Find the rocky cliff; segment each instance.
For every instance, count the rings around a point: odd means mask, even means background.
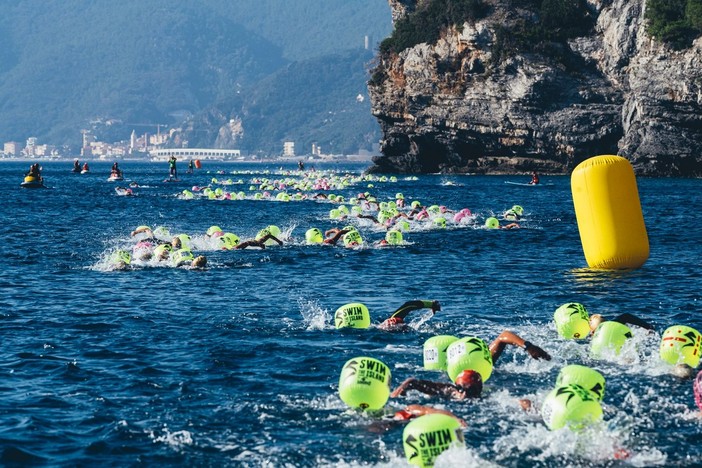
[[[591,34],[567,41],[568,64],[537,53],[515,54],[498,61],[491,57],[498,27],[520,21],[525,13],[512,7],[509,1],[492,0],[487,17],[446,29],[435,44],[422,43],[398,53],[380,54],[369,85],[373,115],[379,120],[383,136],[380,156],[375,158],[371,172],[425,173],[430,172],[479,173],[515,173],[535,170],[545,173],[568,173],[581,161],[597,154],[618,154],[628,158],[639,175],[702,177],[702,39],[697,39],[689,49],[676,51],[646,35],[644,18],[645,0],[587,0],[595,24]],[[389,0],[395,21],[416,9],[418,0]]]

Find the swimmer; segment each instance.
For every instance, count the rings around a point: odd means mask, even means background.
[[[489,217],[485,220],[484,227],[488,229],[519,229],[520,225],[515,222],[510,223],[506,225],[501,225],[498,219],[494,217]]]
[[[693,392],[696,404],[702,413],[702,410],[702,370],[697,375],[693,383]],[[699,416],[702,416],[701,412]]]
[[[390,394],[391,399],[405,395],[408,390],[416,390],[430,396],[439,396],[447,399],[458,400],[464,400],[468,398],[477,398],[481,395],[483,384],[481,376],[477,371],[467,369],[461,372],[453,383],[438,382],[413,378],[408,378]],[[489,346],[494,365],[503,352],[506,346],[510,345],[524,349],[533,359],[551,360],[551,356],[546,351],[508,330],[504,330]]]
[[[539,178],[538,173],[537,175],[536,171],[532,171],[532,178],[530,182],[528,183],[531,185],[538,185],[540,181]]]
[[[397,309],[377,327],[386,330],[396,329],[404,326],[404,320],[410,312],[427,308],[432,311],[432,315],[441,310],[441,306],[439,301],[423,300],[414,300],[406,302]]]
[[[336,245],[339,240],[346,234],[352,230],[346,229],[332,228],[332,229],[325,231],[325,238],[323,242],[325,244]]]
[[[130,233],[130,236],[133,237],[139,236],[139,241],[146,241],[155,240],[155,236],[152,230],[149,226],[140,226]]]
[[[611,321],[620,323],[626,325],[634,325],[648,330],[653,331],[656,329],[651,324],[629,313],[623,313],[611,320]],[[600,325],[607,320],[601,314],[592,314],[589,319],[590,334],[593,334]]]
[[[283,242],[276,237],[272,233],[268,233],[259,239],[253,239],[240,243],[233,247],[233,249],[245,249],[249,247],[257,247],[263,249],[267,248],[265,244],[267,240],[272,240],[279,244],[279,245],[283,245]]]

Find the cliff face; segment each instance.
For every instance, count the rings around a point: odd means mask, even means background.
[[[511,173],[535,170],[546,173],[568,173],[581,161],[597,154],[619,154],[630,159],[638,175],[702,177],[702,39],[698,39],[690,49],[676,52],[645,34],[644,0],[588,1],[597,22],[592,35],[568,42],[566,53],[571,57],[566,65],[537,54],[514,55],[493,65],[491,54],[497,26],[518,20],[520,12],[509,7],[508,1],[491,1],[491,13],[485,19],[447,30],[435,45],[420,44],[392,56],[380,57],[369,86],[373,114],[380,121],[383,137],[380,156],[374,159],[373,172],[422,173],[426,172]],[[389,0],[395,21],[416,8],[417,0]]]

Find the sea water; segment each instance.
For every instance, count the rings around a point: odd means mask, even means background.
[[[530,177],[428,175],[356,182],[333,192],[349,198],[368,191],[380,201],[394,200],[397,192],[424,205],[441,204],[452,210],[471,209],[476,225],[448,223],[447,228],[424,227],[405,233],[403,245],[382,248],[374,245],[385,233],[369,220],[330,221],[329,210],[339,206],[325,199],[286,202],[254,199],[250,188],[263,178],[297,177],[294,166],[209,163],[189,175],[180,161],[180,182],[167,182],[168,164],[121,162],[126,181],[107,182],[110,163],[93,163],[89,174],[72,174],[70,162],[42,163],[47,189],[22,189],[19,185],[30,163],[0,163],[2,266],[0,270],[0,463],[25,465],[348,466],[406,466],[402,445],[402,427],[348,409],[337,394],[342,363],[355,356],[372,356],[391,366],[393,388],[408,376],[447,381],[445,374],[422,370],[422,343],[434,334],[471,335],[490,341],[507,328],[551,353],[552,361],[534,361],[519,349],[507,348],[478,400],[451,403],[415,393],[387,402],[389,411],[417,402],[451,410],[467,422],[465,449],[453,449],[440,457],[436,466],[598,466],[602,465],[691,466],[702,464],[702,419],[696,415],[691,382],[672,377],[657,353],[661,332],[673,323],[702,329],[701,240],[699,225],[702,185],[701,180],[637,179],[651,250],[649,261],[637,271],[601,272],[587,270],[576,224],[568,177],[542,177],[542,187],[509,186],[505,181],[526,182]],[[538,414],[521,411],[518,399],[531,398],[537,405],[554,385],[560,367],[575,363],[596,367],[606,378],[603,422],[581,432],[547,430]],[[560,340],[551,319],[558,305],[574,301],[609,318],[628,311],[656,325],[654,335],[634,327],[633,343],[616,359],[592,361],[587,343]],[[106,260],[112,251],[135,244],[129,233],[140,225],[161,226],[193,237],[195,253],[208,257],[208,268],[201,270],[135,262],[129,270],[114,270]],[[352,301],[366,304],[376,325],[406,299],[439,300],[443,309],[431,318],[429,310],[413,312],[404,331],[334,329],[332,316],[337,308]],[[214,224],[246,240],[271,223],[282,228],[283,247],[225,251],[207,243],[203,233]],[[366,243],[360,249],[304,244],[304,232],[311,227],[327,229],[356,223]],[[210,185],[213,178],[234,180],[229,190],[246,192],[245,200],[182,199],[182,190]],[[516,203],[525,208],[520,230],[487,230],[479,227],[486,217],[499,215]],[[327,175],[360,174],[365,166],[318,165]],[[114,188],[135,181],[134,196],[118,196]],[[629,455],[622,461],[614,457],[623,449]]]

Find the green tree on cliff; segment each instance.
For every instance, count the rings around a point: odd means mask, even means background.
[[[693,40],[702,35],[702,0],[648,0],[646,7],[647,32],[653,37],[666,43],[678,50],[690,47]]]

